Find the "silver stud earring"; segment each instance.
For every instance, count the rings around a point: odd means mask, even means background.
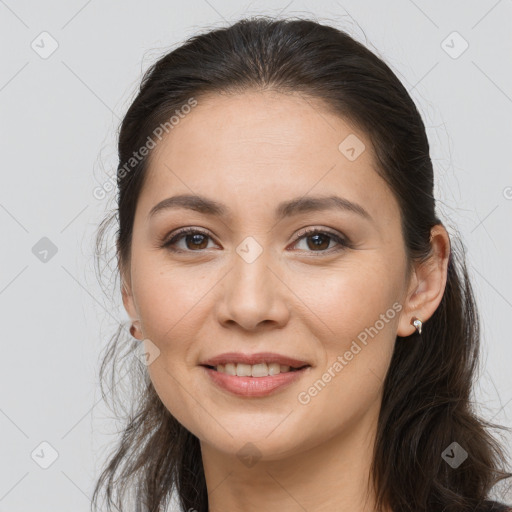
[[[414,325],[414,326],[419,334],[421,334],[422,330],[422,321],[419,319],[415,317],[413,317],[411,321],[411,324]]]

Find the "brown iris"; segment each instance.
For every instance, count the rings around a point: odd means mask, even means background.
[[[208,237],[199,233],[193,233],[195,234],[185,236],[185,243],[188,249],[205,249],[208,244]],[[189,244],[190,241],[193,245],[191,247]]]
[[[308,248],[314,250],[321,249],[319,250],[326,249],[330,246],[329,245],[330,237],[326,235],[318,234],[314,235],[311,235],[307,237]],[[310,241],[310,240],[314,240],[312,245]]]

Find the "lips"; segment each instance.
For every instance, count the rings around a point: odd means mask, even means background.
[[[205,375],[216,388],[235,396],[246,398],[261,398],[276,394],[285,390],[301,379],[311,371],[311,366],[306,366],[299,370],[285,372],[272,375],[255,377],[253,376],[244,376],[230,375],[224,372],[217,371],[208,366],[200,366]]]
[[[269,352],[261,352],[253,354],[246,354],[238,352],[221,353],[214,357],[204,360],[200,364],[205,374],[216,387],[233,395],[249,398],[265,397],[286,389],[311,371],[311,366],[307,361],[277,353]]]
[[[254,365],[264,363],[275,363],[297,369],[311,365],[306,361],[283,355],[277,353],[263,352],[252,354],[248,354],[231,352],[221,354],[203,361],[199,364],[202,366],[209,367],[216,367],[219,365],[224,365],[229,363],[236,364],[240,363],[250,365]]]

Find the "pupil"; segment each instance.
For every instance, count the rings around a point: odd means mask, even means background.
[[[197,248],[198,248],[198,245],[201,244],[201,238],[206,239],[206,238],[204,235],[200,234],[192,234],[194,235],[189,235],[188,234],[187,239],[192,238],[193,240],[192,244]],[[203,248],[202,246],[199,248]],[[204,244],[204,239],[203,242]]]
[[[317,235],[312,235],[308,238],[315,239],[316,239],[316,243],[315,241],[313,247],[320,248],[327,248],[325,247],[321,247],[322,245],[322,244],[321,240],[319,243],[318,238],[322,239],[323,237],[324,239],[329,238],[324,235],[320,234],[315,234]],[[329,242],[327,242],[327,246],[329,245]],[[323,245],[325,245],[325,241],[324,243]]]

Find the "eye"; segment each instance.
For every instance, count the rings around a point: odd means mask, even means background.
[[[293,245],[299,249],[308,252],[317,252],[322,253],[336,251],[350,247],[350,242],[336,233],[315,228],[311,228],[300,231]],[[168,240],[161,245],[162,248],[166,248],[175,252],[199,252],[209,248],[208,243],[213,239],[207,232],[197,228],[187,227],[179,230]],[[299,247],[300,243],[305,243],[305,247]]]
[[[197,252],[196,249],[202,250],[207,248],[207,241],[210,236],[208,233],[197,228],[190,227],[181,229],[171,238],[162,244],[161,248],[167,248],[172,251],[177,252],[190,251]],[[178,242],[180,242],[183,238],[185,242],[185,249],[181,248],[176,248]]]
[[[332,249],[336,251],[351,247],[349,241],[343,238],[336,233],[329,231],[325,231],[315,228],[309,228],[300,232],[294,244],[295,245],[299,242],[304,241],[306,242],[307,252],[332,252],[332,250],[329,246],[331,241],[335,241],[339,247]],[[307,243],[309,238],[312,243]]]

